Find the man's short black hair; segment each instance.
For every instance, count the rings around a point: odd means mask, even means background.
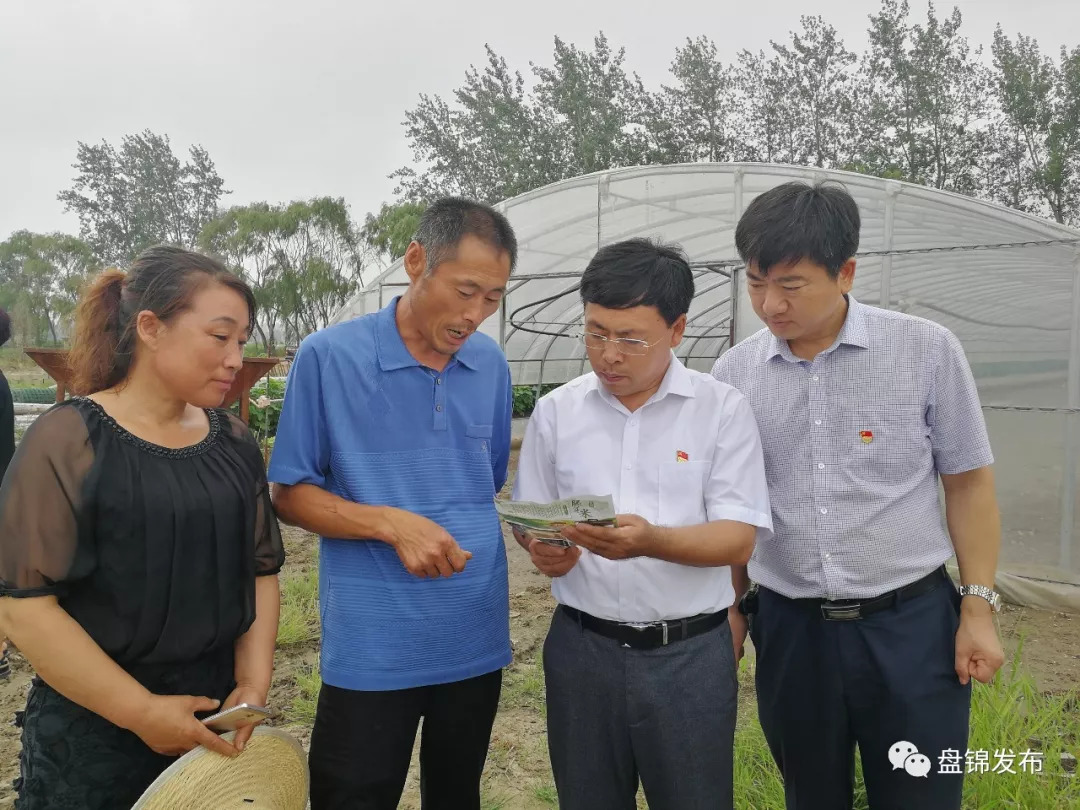
[[[767,274],[772,267],[808,260],[825,268],[831,277],[836,278],[842,266],[858,251],[861,223],[859,209],[854,199],[842,186],[825,183],[811,184],[794,181],[776,186],[753,200],[740,218],[735,233],[735,246],[742,260],[748,264],[753,263],[761,274]]]
[[[517,241],[512,227],[505,216],[486,204],[458,197],[446,197],[431,203],[423,213],[413,239],[425,249],[428,272],[432,271],[437,265],[454,257],[459,243],[467,235],[473,235],[497,249],[509,253],[511,272],[516,267],[517,253]]]
[[[582,302],[612,309],[626,309],[638,306],[654,306],[669,326],[687,312],[695,294],[694,278],[688,262],[680,247],[656,242],[643,238],[634,238],[610,244],[600,249],[589,263],[582,276],[580,290]]]
[[[2,346],[10,339],[12,332],[10,317],[4,309],[0,309],[0,346]]]

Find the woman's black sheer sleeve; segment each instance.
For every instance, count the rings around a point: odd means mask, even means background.
[[[36,419],[19,444],[0,489],[0,595],[20,597],[63,595],[66,584],[85,577],[95,566],[92,532],[81,532],[80,527],[86,525],[88,492],[87,482],[93,468],[94,452],[84,420],[77,408],[61,405]]]

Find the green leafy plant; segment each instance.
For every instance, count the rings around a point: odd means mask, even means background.
[[[559,384],[543,384],[539,386],[531,385],[518,385],[513,387],[513,417],[518,418],[525,417],[530,415],[538,399],[559,386]]]
[[[269,439],[275,437],[286,385],[285,380],[278,378],[261,379],[250,391],[249,426],[252,432],[260,442],[264,439]],[[231,407],[233,413],[239,414],[239,401]],[[258,404],[263,397],[271,401],[264,406]]]

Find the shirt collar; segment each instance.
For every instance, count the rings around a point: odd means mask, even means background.
[[[672,351],[668,368],[658,389],[643,406],[659,401],[669,395],[679,396],[693,399],[696,395],[691,375],[686,367]],[[625,407],[603,386],[595,372],[590,377],[591,388],[606,402],[620,408]]]
[[[376,313],[376,351],[379,364],[382,371],[391,371],[411,367],[417,367],[421,365],[408,350],[402,339],[396,323],[396,312],[401,296],[395,296],[389,304]],[[453,356],[460,364],[475,371],[479,364],[479,349],[475,344],[474,337],[472,335]]]
[[[862,348],[869,348],[869,331],[865,306],[859,303],[854,297],[849,294],[845,296],[848,302],[848,311],[843,325],[834,343],[823,354],[831,353],[838,345],[844,344]],[[770,345],[766,359],[770,360],[775,357],[779,356],[791,362],[803,362],[793,354],[786,340],[781,339],[770,333]]]

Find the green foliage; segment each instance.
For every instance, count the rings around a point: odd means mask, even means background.
[[[509,708],[527,708],[545,713],[545,682],[541,655],[537,653],[534,657],[514,663],[504,674],[503,692],[500,705]]]
[[[535,93],[527,93],[522,75],[509,69],[505,59],[488,46],[484,71],[469,67],[462,87],[455,91],[453,105],[438,97],[422,95],[418,107],[406,112],[405,128],[417,165],[430,167],[419,173],[409,165],[390,175],[399,182],[395,192],[410,201],[429,200],[445,194],[458,194],[494,203],[552,182],[601,169],[651,162],[644,125],[650,118],[646,94],[638,76],[625,73],[625,51],[612,49],[602,32],[595,38],[592,50],[581,50],[556,38],[553,67],[534,67]]]
[[[281,599],[277,642],[279,646],[288,646],[317,640],[320,635],[318,600],[318,570],[316,565],[304,570],[281,575]]]
[[[162,242],[194,249],[201,230],[216,214],[219,201],[227,192],[208,153],[200,146],[191,146],[188,161],[182,164],[172,150],[168,137],[146,130],[122,139],[119,149],[104,141],[99,146],[79,142],[75,167],[77,173],[71,188],[60,193],[57,198],[79,217],[82,236],[105,261],[114,264],[125,264],[145,248]]]
[[[284,715],[289,722],[303,723],[310,726],[314,724],[321,682],[318,666],[298,675],[296,679],[297,693],[293,698]]]
[[[1070,53],[1062,47],[1059,64],[1043,55],[1034,39],[1019,34],[1013,42],[999,28],[995,32],[992,50],[994,66],[993,86],[1000,110],[991,129],[992,168],[990,189],[992,198],[1006,205],[1034,213],[1047,209],[1057,222],[1076,222],[1080,217],[1080,46]]]
[[[282,326],[294,342],[325,326],[341,306],[347,302],[359,287],[364,261],[361,241],[343,199],[324,197],[278,205],[262,202],[230,209],[205,225],[199,237],[200,248],[221,258],[249,281],[254,290],[259,313],[257,327],[260,341],[274,354],[276,337]]]
[[[90,245],[76,237],[60,233],[38,234],[23,230],[16,232],[0,246],[0,306],[9,311],[15,332],[23,345],[50,343],[54,345],[60,342],[61,330],[70,330],[78,297],[90,274],[99,269],[101,264]]]
[[[539,392],[537,386],[519,385],[513,387],[513,417],[518,418],[530,415],[538,399],[558,386],[558,384],[544,384],[539,386]]]
[[[285,379],[275,378],[265,378],[256,383],[250,392],[249,411],[249,427],[254,435],[260,440],[275,437],[286,385]],[[230,408],[234,413],[239,414],[239,401]],[[264,397],[270,401],[264,406],[258,403]]]
[[[925,24],[910,22],[908,0],[883,0],[879,14],[870,16],[870,49],[864,59],[862,78],[868,94],[861,113],[867,162],[883,171],[899,168],[906,181],[969,194],[982,193],[985,182],[981,171],[986,153],[985,120],[990,106],[989,77],[981,62],[981,47],[974,50],[960,32],[963,17],[956,7],[948,17],[938,18],[932,4],[928,7]]]
[[[368,214],[360,235],[369,247],[393,261],[403,256],[412,240],[426,206],[422,203],[404,202],[395,205],[383,204],[377,215]]]
[[[448,98],[424,95],[406,115],[405,132],[415,159],[392,174],[402,199],[421,201],[449,192],[496,202],[572,176],[629,165],[736,160],[779,162],[857,171],[982,197],[1069,223],[1080,223],[1080,47],[1062,50],[1057,62],[1042,55],[1034,41],[1019,35],[1015,42],[997,32],[992,70],[963,34],[960,10],[939,15],[932,4],[914,18],[906,0],[884,0],[869,18],[867,50],[860,55],[848,50],[836,29],[821,17],[802,16],[799,29],[756,53],[745,51],[725,63],[712,40],[700,35],[677,49],[669,71],[674,81],[650,91],[627,66],[625,54],[600,33],[588,49],[555,38],[551,65],[531,65],[530,84],[489,46],[483,68],[470,67],[461,86]]]
[[[554,785],[545,785],[539,787],[534,790],[534,796],[539,800],[553,807],[558,807],[558,796],[557,791]]]
[[[990,684],[973,683],[968,751],[989,751],[991,771],[996,763],[995,751],[1014,752],[1013,773],[965,773],[963,807],[1072,809],[1080,805],[1080,780],[1068,777],[1061,764],[1061,754],[1080,747],[1080,714],[1077,694],[1050,695],[1039,692],[1029,674],[1022,668],[1022,643],[1011,661]],[[740,712],[735,742],[735,795],[743,797],[738,806],[752,808],[784,807],[782,782],[757,719],[755,705],[747,703]],[[1020,753],[1029,750],[1043,753],[1042,773],[1023,772],[1020,768]],[[868,805],[861,767],[857,762],[854,810],[867,810]],[[752,667],[740,672],[741,690],[752,690],[753,676]],[[938,751],[931,755],[934,770],[938,770]]]

